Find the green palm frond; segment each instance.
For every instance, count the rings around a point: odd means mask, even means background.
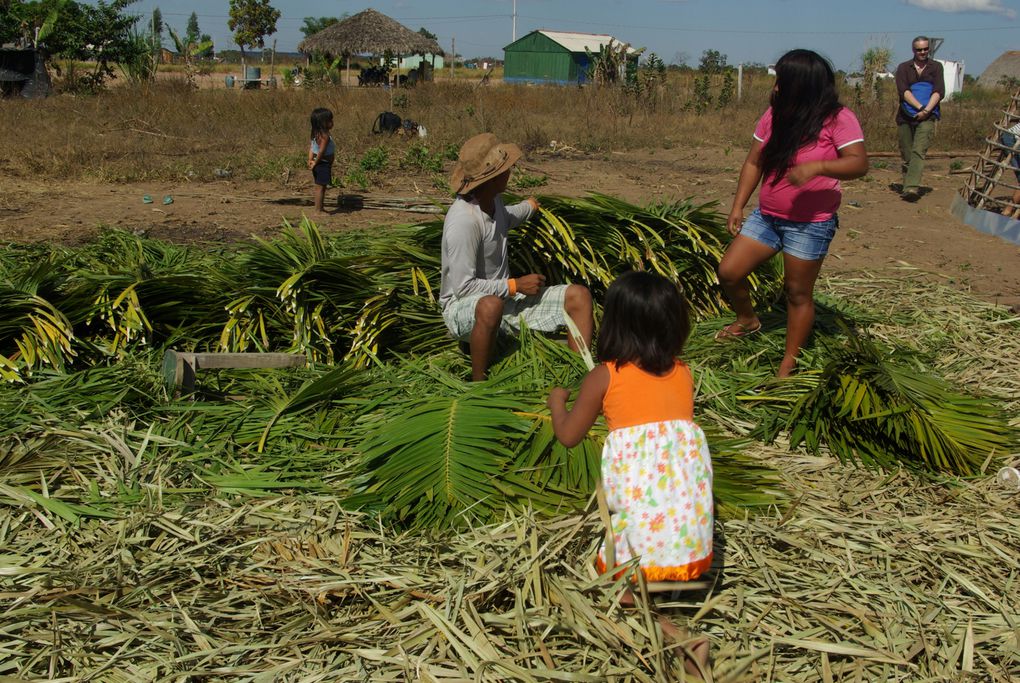
[[[463,524],[475,519],[490,519],[495,512],[503,510],[515,494],[515,487],[505,478],[514,454],[509,444],[527,433],[529,422],[521,415],[530,406],[512,394],[494,390],[485,383],[469,386],[451,377],[435,378],[432,392],[402,396],[386,407],[385,416],[375,422],[360,446],[364,473],[349,503],[377,511],[387,520],[412,526],[442,527]],[[442,384],[453,385],[456,391],[442,390]]]
[[[22,370],[37,368],[45,365],[62,370],[66,361],[75,357],[73,322],[61,311],[59,289],[65,277],[58,252],[49,248],[34,247],[6,251],[0,261],[0,359],[0,379],[13,381],[21,377]]]
[[[227,269],[225,277],[234,284],[234,292],[227,306],[228,318],[221,331],[219,341],[220,347],[230,351],[292,349],[307,353],[311,360],[333,361],[337,348],[343,350],[349,345],[344,330],[364,301],[374,294],[373,282],[352,265],[351,259],[340,255],[329,246],[314,223],[304,218],[296,228],[286,223],[280,237],[273,241],[259,240],[242,258]]]
[[[716,506],[716,514],[723,518],[740,516],[744,510],[785,504],[787,498],[786,491],[779,473],[748,453],[749,439],[729,437],[710,424],[702,424],[709,446],[713,470],[713,490]]]
[[[432,252],[418,243],[422,240],[430,240],[437,226],[433,225],[398,229],[393,239],[374,243],[360,260],[359,270],[373,285],[374,293],[363,301],[355,322],[348,331],[352,340],[346,359],[362,367],[384,352],[424,355],[434,354],[451,345],[438,305],[440,259],[438,249]],[[438,227],[441,235],[441,222]]]
[[[62,286],[62,304],[73,321],[88,328],[98,328],[109,334],[109,347],[112,352],[119,352],[132,343],[150,344],[159,342],[184,330],[193,338],[207,338],[216,328],[215,322],[222,314],[224,300],[216,269],[217,257],[197,249],[169,244],[119,231],[105,231],[97,242],[78,253],[73,260],[74,273]]]
[[[814,452],[825,446],[842,460],[860,463],[871,467],[894,468],[902,465],[915,470],[963,475],[977,474],[988,460],[1006,455],[1016,443],[1016,434],[1010,429],[1002,412],[994,402],[960,393],[946,381],[930,374],[910,352],[885,352],[867,337],[850,334],[844,347],[834,350],[814,389],[808,392],[792,407],[787,424],[792,448],[802,444]]]
[[[583,508],[599,476],[604,427],[599,422],[582,443],[568,450],[556,441],[544,400],[550,384],[576,386],[586,371],[582,359],[559,344],[525,330],[516,351],[491,369],[490,380],[471,384],[434,366],[407,362],[398,368],[380,369],[383,375],[366,393],[382,397],[362,408],[351,444],[362,453],[361,475],[349,503],[379,512],[385,519],[411,526],[449,526],[498,517],[504,509],[525,506],[550,512]],[[740,452],[739,444],[710,430],[712,450],[719,449],[717,492],[721,508],[728,512],[743,507],[781,503],[776,473]]]
[[[31,369],[45,365],[58,369],[64,367],[65,360],[75,355],[72,345],[74,334],[70,321],[47,300],[0,283],[0,365],[0,378],[13,381],[20,377],[21,368]]]
[[[297,390],[275,405],[275,412],[266,425],[258,444],[257,451],[262,452],[272,429],[281,417],[290,414],[296,414],[312,408],[322,407],[348,392],[357,393],[363,386],[364,374],[351,366],[342,365],[333,368],[318,377],[308,380]]]
[[[543,209],[539,217],[511,236],[511,255],[516,267],[523,272],[540,272],[557,281],[584,282],[599,298],[616,275],[625,270],[638,269],[652,270],[682,284],[694,309],[702,315],[716,315],[725,308],[716,272],[729,239],[720,215],[714,209],[714,204],[698,205],[684,201],[641,207],[610,196],[594,193],[583,198],[541,197]],[[773,260],[751,276],[751,286],[761,300],[774,296],[778,286],[778,261]]]

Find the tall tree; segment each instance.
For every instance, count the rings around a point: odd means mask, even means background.
[[[127,14],[123,11],[136,0],[112,0],[108,3],[101,0],[94,6],[69,0],[63,3],[55,26],[44,42],[50,53],[72,60],[91,62],[91,72],[80,78],[75,86],[85,90],[94,90],[100,88],[107,78],[114,77],[114,64],[127,62],[138,57],[140,48],[147,56],[148,47],[133,40],[132,33],[140,17]]]
[[[703,52],[699,63],[699,70],[705,74],[712,74],[719,73],[727,68],[727,55],[723,54],[716,50],[709,49]]]
[[[158,6],[153,9],[150,25],[152,40],[152,47],[154,52],[158,51],[162,46],[162,36],[164,29],[164,24],[161,12]]]
[[[276,32],[276,24],[280,16],[280,11],[272,7],[267,0],[229,0],[229,11],[228,28],[233,32],[235,41],[240,48],[242,56],[242,66],[244,63],[245,47],[256,47],[263,48],[265,44],[265,37]]]
[[[303,21],[304,25],[299,29],[303,34],[307,38],[340,21],[340,18],[330,17],[304,17]]]
[[[20,22],[20,18],[17,12],[17,7],[10,2],[0,2],[0,44],[16,42],[21,37]]]
[[[861,57],[863,76],[863,91],[868,92],[870,99],[877,100],[881,92],[881,88],[878,74],[887,71],[893,54],[891,48],[874,46],[865,51]]]
[[[200,58],[206,52],[212,49],[212,41],[210,40],[200,43],[189,40],[186,37],[182,39],[173,28],[169,28],[169,34],[173,42],[178,53],[184,61],[185,73],[187,83],[192,87],[196,87],[196,82],[195,78],[196,74],[195,61]]]
[[[187,23],[185,33],[185,40],[188,42],[198,42],[201,35],[196,12],[192,12]]]
[[[208,34],[203,33],[198,37],[197,42],[204,45],[209,46],[199,51],[196,56],[200,59],[209,59],[213,57],[215,49],[212,37]]]
[[[421,35],[431,40],[438,42],[438,36],[435,34],[429,31],[425,28],[421,27],[418,32]]]
[[[54,29],[63,7],[69,0],[34,0],[27,2],[20,0],[0,0],[0,44],[11,43],[21,46],[37,46],[45,43],[47,37]]]

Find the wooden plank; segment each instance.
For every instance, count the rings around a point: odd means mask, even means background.
[[[163,362],[163,371],[164,383],[171,394],[181,385],[183,378],[183,360],[177,352],[173,350],[167,350],[164,355]]]
[[[196,371],[202,369],[268,369],[302,367],[306,364],[307,360],[303,354],[285,353],[214,353],[181,352],[170,349],[165,352],[163,362],[163,374],[168,393],[174,396],[193,393],[195,389]]]
[[[275,368],[302,367],[307,361],[305,354],[284,353],[193,353],[192,355],[195,369],[234,368],[238,369],[255,368]]]

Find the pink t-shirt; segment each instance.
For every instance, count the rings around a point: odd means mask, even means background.
[[[762,213],[797,222],[816,222],[830,219],[837,212],[841,199],[841,188],[838,180],[823,176],[817,176],[801,187],[794,186],[784,177],[773,185],[773,174],[763,180],[759,194],[759,207]],[[802,147],[797,151],[792,166],[810,161],[838,159],[838,150],[864,140],[862,129],[853,111],[844,107],[824,124],[816,141]],[[771,106],[759,119],[753,137],[764,145],[769,140],[772,129],[772,111]]]

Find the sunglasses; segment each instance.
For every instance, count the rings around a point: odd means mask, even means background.
[[[914,48],[913,51],[916,52],[929,52],[930,48],[925,47],[927,48]]]

